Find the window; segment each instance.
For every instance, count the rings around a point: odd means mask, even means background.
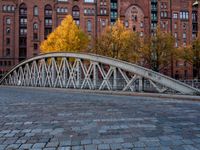
[[[84,2],[89,3],[94,3],[94,0],[84,0]]]
[[[33,38],[34,40],[38,40],[38,34],[37,33],[33,33]]]
[[[52,16],[52,7],[50,5],[46,5],[45,8],[45,16]]]
[[[27,18],[20,18],[20,25],[27,25]]]
[[[106,25],[105,20],[102,20],[102,23],[101,23],[104,28]]]
[[[39,12],[38,11],[38,7],[36,6],[34,6],[34,16],[38,16]]]
[[[13,7],[12,5],[11,10],[14,11],[15,9],[14,5]]]
[[[189,12],[187,11],[181,11],[180,14],[180,19],[183,20],[188,20],[189,16]]]
[[[140,24],[141,29],[142,28],[144,27],[144,23],[142,21]]]
[[[140,32],[140,37],[143,37],[144,35],[144,33],[142,32]]]
[[[77,26],[81,25],[80,24],[80,21],[78,20],[74,20]]]
[[[6,54],[4,55],[9,56],[10,56],[10,49],[8,48],[6,48]]]
[[[3,5],[3,11],[7,11],[7,6],[5,5]]]
[[[78,6],[74,6],[72,9],[72,13],[73,17],[79,17],[80,15],[80,11]]]
[[[10,33],[10,28],[8,26],[6,29],[6,34],[9,35]]]
[[[173,13],[173,17],[174,19],[178,19],[178,13]]]
[[[7,7],[7,11],[10,12],[11,10],[11,6],[9,4]]]
[[[20,31],[20,35],[26,35],[27,33],[27,29],[25,28],[21,28]]]
[[[88,20],[87,23],[87,31],[90,32],[92,31],[92,24],[90,20]]]
[[[33,24],[33,29],[36,30],[38,29],[38,24],[36,23]]]
[[[11,19],[10,18],[6,18],[6,24],[9,25],[11,24]]]
[[[56,0],[59,2],[68,2],[68,0]]]
[[[6,38],[6,45],[10,45],[10,38]]]
[[[38,49],[38,44],[34,43],[34,47],[33,45],[35,51],[36,50]]]
[[[174,24],[174,29],[177,29],[177,23]]]
[[[51,26],[52,24],[52,19],[45,19],[45,25],[47,26]]]
[[[27,8],[25,4],[24,3],[20,5],[19,14],[22,15],[27,15]]]
[[[186,39],[186,33],[183,33],[183,39]]]
[[[127,21],[125,21],[125,27],[129,27],[129,22]]]
[[[174,37],[177,38],[178,36],[178,34],[176,33],[174,33]]]

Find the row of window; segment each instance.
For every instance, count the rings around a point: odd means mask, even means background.
[[[182,11],[178,14],[177,12],[175,13],[173,13],[173,19],[178,19],[178,16],[179,16],[181,20],[188,20],[189,18],[189,12],[187,11]]]
[[[65,7],[66,8],[60,7],[62,8],[58,7],[57,9],[57,13],[64,13],[64,14],[68,13],[68,9]]]
[[[12,5],[3,5],[3,11],[6,12],[14,12],[15,11],[15,7]]]
[[[11,66],[12,65],[11,61],[0,61],[0,66]]]
[[[84,14],[87,15],[94,15],[95,13],[95,12],[94,8],[90,9],[92,8],[85,8],[84,10]]]
[[[94,3],[94,0],[84,0],[85,3]],[[68,0],[56,0],[59,2],[68,2]],[[77,1],[79,0],[75,0],[73,1]]]

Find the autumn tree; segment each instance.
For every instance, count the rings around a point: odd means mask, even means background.
[[[200,37],[198,36],[192,43],[192,45],[189,45],[185,47],[180,47],[179,50],[179,54],[181,55],[179,55],[181,59],[185,60],[185,61],[193,66],[194,74],[194,78],[200,79]]]
[[[174,48],[174,44],[175,45],[173,36],[169,33],[167,33],[161,32],[159,28],[158,28],[155,33],[155,35],[148,37],[145,38],[143,46],[140,52],[146,66],[148,66],[153,70],[158,72],[162,69],[170,65],[173,56],[176,56],[176,49]]]
[[[140,46],[140,39],[137,33],[134,32],[124,27],[124,26],[119,19],[113,26],[107,26],[105,30],[97,40],[96,46],[95,49],[97,54],[101,54],[102,55],[111,57],[128,61],[135,62],[138,60],[138,53]]]
[[[89,39],[87,35],[77,26],[73,20],[72,16],[68,15],[61,23],[60,27],[59,25],[51,34],[50,33],[46,40],[42,42],[40,48],[42,53],[57,52],[78,52],[83,51],[88,48]]]

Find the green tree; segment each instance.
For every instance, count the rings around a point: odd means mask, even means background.
[[[145,38],[143,46],[140,52],[143,59],[145,63],[145,65],[147,65],[153,70],[158,72],[162,69],[170,65],[173,56],[176,56],[176,50],[174,47],[175,44],[173,36],[169,33],[167,33],[161,32],[159,28],[156,31],[154,36],[152,36]]]
[[[43,41],[41,44],[40,48],[42,53],[57,52],[78,52],[83,51],[87,49],[89,43],[89,39],[87,35],[77,26],[73,20],[72,16],[68,15],[61,23],[61,25],[56,28],[48,37],[47,40]]]
[[[107,56],[128,61],[135,62],[139,59],[139,55],[138,54],[140,46],[140,39],[137,33],[134,32],[124,27],[124,26],[119,19],[113,26],[107,26],[105,30],[97,40],[95,49],[96,53],[106,56]]]

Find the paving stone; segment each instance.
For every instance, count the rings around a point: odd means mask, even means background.
[[[184,149],[185,150],[198,150],[198,149],[191,145],[183,145]]]
[[[194,142],[192,140],[188,139],[184,139],[182,140],[184,144],[194,144]]]
[[[18,149],[20,146],[20,144],[11,144],[7,146],[6,149]]]
[[[47,143],[46,147],[48,148],[49,147],[58,147],[59,143],[57,142],[51,142]]]
[[[11,132],[11,130],[3,130],[1,131],[0,132],[0,133],[5,134],[7,134]]]
[[[160,150],[171,150],[171,148],[166,146],[162,146],[161,145]]]
[[[85,145],[84,148],[85,146],[85,150],[97,150],[97,145]]]
[[[111,150],[119,150],[120,149],[121,150],[122,149],[122,145],[121,144],[117,144],[113,143],[115,144],[110,144]]]
[[[141,142],[133,142],[134,147],[138,148],[136,147],[141,148],[146,146],[145,143]]]
[[[183,145],[184,144],[182,140],[173,140],[172,143],[172,145]]]
[[[6,149],[5,148],[9,145],[1,145],[0,143],[0,150]]]
[[[155,141],[145,141],[145,145],[151,147],[160,146],[161,144],[159,142]]]
[[[42,129],[34,129],[30,132],[35,133],[41,133],[42,131]]]
[[[99,144],[104,143],[102,141],[98,139],[94,139],[93,142],[93,144]]]
[[[110,148],[109,144],[99,144],[98,146],[98,150],[109,150]]]
[[[42,150],[56,150],[56,148],[45,148]]]
[[[72,150],[83,150],[83,146],[72,146]]]
[[[58,150],[71,150],[71,148],[69,147],[58,147]]]
[[[71,146],[72,144],[71,140],[64,140],[66,141],[62,141],[60,142],[60,146]]]
[[[20,149],[32,149],[30,148],[34,145],[32,144],[22,144],[20,147]]]
[[[124,148],[133,148],[133,144],[131,143],[123,143],[122,146]]]
[[[81,140],[81,145],[83,145],[92,144],[92,140],[90,139],[84,139],[86,140]]]
[[[195,138],[197,139],[192,139],[192,141],[194,141],[196,143],[200,143],[200,138]]]
[[[5,137],[14,137],[16,133],[8,133],[3,136]]]
[[[33,146],[33,148],[44,148],[46,144],[47,143],[35,143]]]

